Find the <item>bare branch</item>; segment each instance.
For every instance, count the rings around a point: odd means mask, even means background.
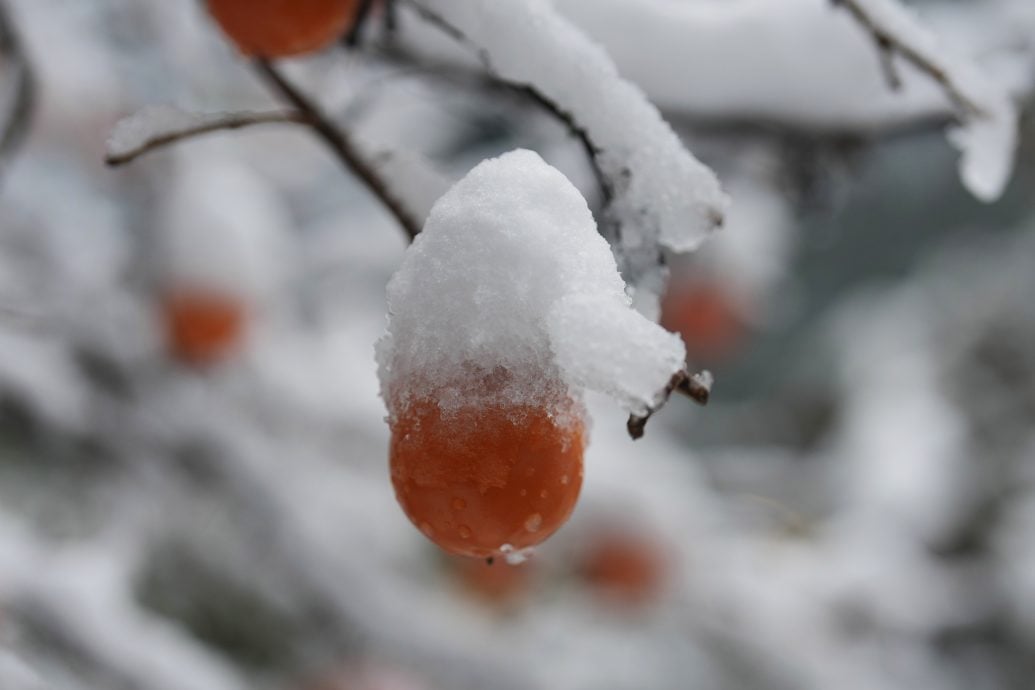
[[[712,374],[707,370],[691,375],[685,368],[675,373],[662,393],[660,402],[641,416],[637,415],[631,415],[627,423],[627,429],[629,434],[634,440],[642,437],[644,433],[646,424],[650,417],[663,407],[673,392],[677,392],[688,397],[700,405],[706,405],[709,401],[714,378]]]
[[[833,5],[845,9],[873,38],[881,55],[882,66],[892,88],[898,88],[901,81],[891,65],[891,56],[898,55],[937,82],[950,100],[963,117],[987,117],[985,110],[966,94],[964,90],[943,67],[915,47],[904,41],[876,18],[860,0],[831,0]]]
[[[110,152],[105,158],[105,163],[110,166],[120,166],[126,164],[147,153],[184,140],[219,131],[240,129],[257,125],[273,123],[290,123],[305,124],[308,120],[303,113],[291,111],[278,111],[274,112],[254,112],[226,113],[198,123],[181,128],[157,133],[143,141],[138,145],[124,151]]]
[[[392,194],[387,185],[375,169],[366,159],[349,134],[334,124],[322,111],[318,105],[298,89],[268,60],[260,59],[255,62],[256,69],[277,93],[290,103],[304,118],[304,122],[329,146],[348,169],[363,181],[367,187],[398,220],[404,231],[411,240],[420,232],[422,223],[411,215],[400,201]]]
[[[359,0],[352,23],[352,27],[344,39],[344,43],[346,47],[353,48],[359,46],[362,36],[363,31],[367,23],[373,4],[373,0]]]
[[[0,127],[0,161],[12,154],[27,136],[36,98],[36,87],[35,76],[30,62],[27,57],[18,34],[10,19],[5,5],[0,1],[0,56],[7,58],[16,67],[18,74],[14,102],[5,124]]]

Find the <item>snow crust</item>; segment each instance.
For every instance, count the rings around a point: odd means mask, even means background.
[[[713,172],[691,154],[639,88],[622,78],[609,55],[573,24],[559,15],[545,0],[501,0],[489,3],[478,0],[422,0],[418,4],[444,19],[474,45],[486,67],[498,77],[513,84],[530,86],[552,103],[593,143],[596,160],[614,193],[611,210],[623,229],[617,241],[633,250],[659,244],[678,252],[692,251],[721,223],[728,200]]]
[[[607,242],[597,233],[592,216],[579,191],[560,173],[531,151],[519,150],[482,162],[440,199],[388,286],[389,321],[386,335],[376,344],[382,393],[390,407],[406,404],[416,381],[417,396],[434,389],[443,409],[470,402],[468,394],[452,386],[475,371],[491,373],[506,384],[491,394],[518,403],[539,399],[558,378],[577,391],[585,387],[612,395],[632,412],[643,412],[683,363],[685,354],[681,340],[633,311]]]

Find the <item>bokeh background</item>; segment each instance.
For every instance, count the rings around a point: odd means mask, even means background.
[[[446,558],[413,529],[395,503],[386,467],[387,438],[372,349],[385,324],[384,289],[407,244],[396,222],[304,127],[281,123],[186,141],[116,169],[104,166],[106,139],[119,119],[156,103],[202,112],[272,109],[277,101],[196,3],[155,0],[5,0],[3,10],[34,68],[36,97],[25,142],[0,160],[0,687],[4,690],[359,690],[783,688],[1028,689],[1035,675],[1035,130],[1029,109],[1023,110],[1016,172],[1002,200],[981,204],[963,189],[939,117],[833,128],[662,108],[689,146],[717,170],[735,203],[725,232],[692,257],[673,257],[662,322],[685,335],[693,366],[710,368],[718,380],[708,408],[674,398],[634,443],[614,402],[592,398],[593,428],[582,498],[570,522],[521,567]],[[337,47],[284,68],[352,132],[397,151],[417,153],[446,179],[457,179],[480,159],[520,146],[536,149],[600,203],[584,153],[563,126],[521,94],[499,88],[463,63],[415,60],[385,46],[377,14],[358,50]],[[915,3],[924,20],[1026,99],[1035,71],[1035,21],[1026,0]],[[0,106],[12,104],[16,65],[0,57]],[[680,74],[679,61],[651,54],[657,74]]]

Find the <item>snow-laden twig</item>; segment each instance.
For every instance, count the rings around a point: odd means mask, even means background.
[[[893,57],[899,56],[938,84],[955,109],[959,127],[952,138],[954,144],[961,150],[960,175],[969,191],[982,201],[993,201],[1000,196],[1011,174],[1016,143],[1017,112],[1008,93],[990,80],[969,62],[955,59],[942,50],[935,38],[903,7],[894,0],[830,0],[834,5],[845,9],[873,37],[892,88],[899,88],[900,80],[893,66]]]
[[[170,106],[149,106],[119,121],[113,130],[107,144],[106,164],[113,166],[124,165],[147,153],[186,139],[220,131],[240,129],[257,125],[275,123],[305,123],[306,119],[301,113],[292,111],[209,113],[189,113]]]
[[[261,125],[283,123],[309,125],[311,116],[297,110],[205,113],[191,113],[172,106],[162,105],[147,107],[119,121],[108,138],[106,164],[113,166],[125,165],[146,154],[183,141],[212,133]],[[379,179],[392,197],[414,223],[422,223],[435,200],[447,190],[452,181],[433,167],[427,160],[415,153],[396,151],[390,147],[357,139],[354,143],[356,153]]]
[[[642,415],[630,415],[627,425],[629,435],[634,439],[638,439],[643,436],[647,422],[667,401],[673,392],[677,392],[688,397],[700,405],[706,405],[710,398],[714,378],[710,371],[706,370],[692,375],[684,369],[675,373],[662,393],[660,402],[648,410]]]
[[[6,59],[14,66],[17,75],[14,90],[13,103],[0,128],[0,162],[9,157],[26,137],[32,117],[36,96],[36,86],[34,72],[25,52],[18,34],[10,19],[5,5],[0,1],[0,57]]]
[[[611,239],[618,244],[627,277],[634,282],[653,269],[662,246],[677,251],[692,251],[722,222],[728,200],[713,172],[697,160],[686,148],[642,92],[621,77],[608,55],[543,0],[507,0],[491,3],[463,0],[408,0],[420,14],[476,53],[484,68],[499,80],[529,89],[579,136],[606,180],[604,192],[612,195],[609,211]]]
[[[363,154],[352,137],[330,119],[317,104],[296,87],[270,61],[261,59],[255,62],[256,69],[273,89],[303,115],[305,122],[332,150],[350,171],[355,174],[396,218],[409,238],[413,240],[420,231],[423,220],[414,217]]]
[[[939,83],[948,97],[962,113],[977,116],[988,116],[981,105],[971,98],[963,87],[956,82],[956,77],[949,72],[938,57],[928,52],[929,46],[914,45],[911,41],[915,41],[918,34],[910,34],[906,24],[902,23],[905,18],[904,13],[898,17],[886,13],[894,11],[891,3],[872,3],[865,0],[831,0],[833,5],[846,9],[871,35],[881,53],[881,59],[885,63],[889,84],[894,90],[902,87],[901,79],[894,70],[893,57],[899,55]]]

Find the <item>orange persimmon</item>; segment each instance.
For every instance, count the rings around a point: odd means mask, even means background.
[[[661,325],[682,337],[690,359],[708,362],[715,362],[732,353],[745,333],[745,323],[738,307],[724,289],[718,286],[700,283],[671,285],[662,300]]]
[[[664,588],[668,567],[663,547],[648,536],[626,529],[609,528],[600,530],[589,539],[579,560],[578,571],[589,587],[609,603],[632,606],[645,604],[657,598]]]
[[[271,58],[292,56],[313,52],[323,48],[345,33],[357,14],[359,0],[207,0],[209,12],[243,55]]]
[[[585,443],[584,412],[579,404],[560,392],[549,402],[507,402],[502,397],[484,401],[473,395],[471,403],[444,407],[433,397],[411,399],[404,405],[392,405],[390,455],[391,477],[396,496],[406,515],[430,540],[451,554],[487,558],[530,547],[543,541],[569,518],[579,494],[583,475],[582,460]]]
[[[161,307],[169,350],[175,357],[190,364],[201,365],[212,363],[228,354],[240,344],[247,319],[245,307],[239,299],[213,291],[199,290],[179,290],[168,294],[162,300]]]

